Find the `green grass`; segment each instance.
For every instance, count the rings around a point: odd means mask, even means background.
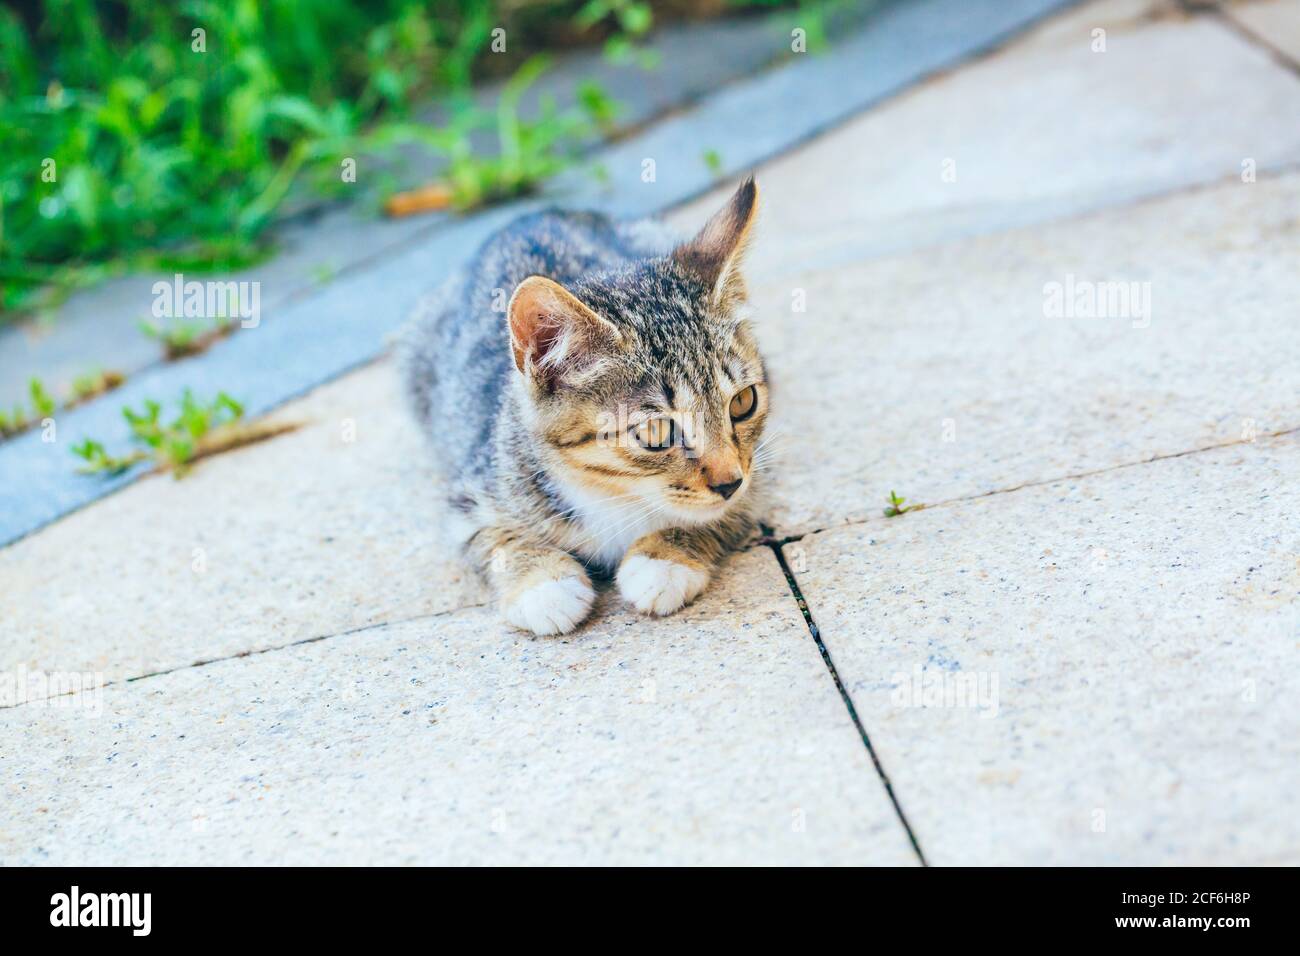
[[[166,324],[149,320],[140,322],[139,327],[143,334],[158,341],[162,345],[165,358],[172,360],[202,352],[215,341],[231,333],[238,324],[233,320],[227,319],[173,320]]]
[[[160,417],[162,406],[156,401],[147,399],[141,412],[124,407],[123,414],[131,428],[133,439],[142,443],[174,464],[183,465],[194,459],[198,442],[216,428],[232,423],[243,417],[243,406],[223,392],[210,402],[199,402],[187,388],[182,397],[178,414],[170,422],[164,423]]]
[[[85,462],[78,470],[84,473],[118,474],[140,461],[152,458],[162,467],[169,467],[179,474],[197,457],[203,440],[219,429],[233,424],[243,417],[243,406],[222,391],[212,401],[198,401],[187,388],[182,397],[175,417],[168,420],[162,417],[163,404],[152,399],[146,400],[140,410],[124,407],[122,412],[131,429],[132,440],[143,447],[134,449],[124,455],[110,455],[101,442],[88,438],[72,448],[72,453]]]
[[[724,168],[721,154],[715,149],[710,148],[705,150],[702,154],[702,160],[712,176],[716,178],[721,176]]]
[[[653,12],[650,4],[639,0],[587,0],[574,18],[575,25],[584,29],[588,29],[602,22],[613,21],[618,29],[605,41],[604,56],[614,63],[635,62],[646,68],[654,68],[659,62],[652,52],[639,47],[637,41],[647,33],[653,24]]]
[[[9,410],[0,409],[0,439],[7,438],[23,431],[55,413],[58,404],[45,385],[39,378],[32,377],[29,382],[28,392],[31,404],[30,408],[18,402]]]
[[[258,240],[268,220],[307,163],[323,163],[347,145],[363,122],[415,92],[429,66],[455,72],[454,51],[444,64],[428,61],[430,23],[416,23],[412,4],[381,3],[383,22],[375,26],[359,4],[239,0],[182,4],[142,3],[123,6],[125,22],[110,27],[105,5],[82,0],[49,0],[36,36],[11,10],[0,10],[0,135],[7,145],[0,167],[0,289],[6,308],[20,308],[49,283],[64,290],[143,262],[218,267],[248,264],[263,254]],[[339,61],[340,36],[362,39],[354,54]],[[406,44],[394,43],[396,22],[405,23]],[[192,30],[203,29],[202,50]]]
[[[119,372],[111,370],[96,369],[76,376],[71,385],[72,394],[65,403],[65,407],[70,407],[89,400],[107,392],[121,385],[125,377]]]
[[[53,414],[56,408],[56,401],[50,394],[42,382],[36,378],[32,378],[29,383],[29,392],[36,418],[42,419]]]
[[[613,106],[599,89],[584,88],[577,108],[561,111],[547,105],[539,118],[525,123],[518,115],[518,99],[545,67],[545,60],[527,59],[493,111],[460,106],[446,129],[429,129],[411,122],[415,105],[466,91],[477,68],[500,71],[546,41],[556,20],[601,34],[637,38],[651,26],[650,6],[630,0],[372,0],[199,0],[113,4],[83,0],[47,0],[30,24],[11,8],[0,8],[0,236],[0,317],[54,303],[66,292],[116,273],[144,267],[183,271],[226,269],[255,264],[268,254],[266,228],[291,195],[331,196],[346,193],[342,162],[378,153],[417,138],[448,156],[457,205],[465,207],[517,194],[565,164],[567,144],[612,120]],[[467,137],[485,127],[497,135],[500,155],[475,156]],[[509,56],[489,53],[493,27],[506,24]]]
[[[111,454],[101,442],[88,438],[70,449],[83,462],[78,471],[89,474],[116,475],[140,462],[152,460],[159,470],[169,470],[177,477],[182,477],[197,459],[222,452],[290,430],[296,426],[281,424],[243,424],[243,405],[222,391],[212,400],[199,400],[187,388],[173,412],[165,417],[162,403],[148,398],[139,410],[124,406],[122,413],[130,428],[134,447],[123,454]]]
[[[398,181],[396,146],[415,141],[447,158],[450,204],[463,209],[521,194],[572,161],[573,148],[594,133],[612,130],[618,107],[594,83],[583,86],[572,108],[544,102],[539,116],[524,120],[519,100],[549,62],[539,51],[580,42],[603,42],[606,57],[652,67],[653,60],[643,43],[660,9],[686,10],[681,0],[255,0],[46,0],[23,13],[0,6],[0,291],[0,320],[54,306],[68,291],[139,268],[200,273],[252,266],[273,254],[268,227],[285,207],[368,189],[379,192],[423,184]],[[475,77],[513,75],[494,108],[471,106],[468,93]],[[451,106],[449,123],[436,129],[416,121],[417,108],[441,100]],[[791,0],[732,0],[736,8],[788,5]],[[507,51],[492,51],[495,28],[506,29]],[[803,19],[820,22],[812,0],[800,0]],[[356,184],[342,174],[347,159],[357,163]],[[481,152],[473,146],[486,132],[494,145]]]
[[[364,149],[382,151],[399,144],[417,141],[446,157],[448,165],[444,175],[453,207],[463,210],[521,195],[571,163],[582,139],[611,126],[620,108],[594,83],[580,86],[576,105],[560,110],[552,98],[541,98],[539,116],[526,120],[520,114],[520,99],[551,65],[550,58],[539,54],[526,60],[506,83],[493,109],[478,107],[466,95],[450,97],[452,116],[446,127],[438,128],[412,123],[388,123],[361,139]],[[498,151],[485,154],[474,149],[471,137],[483,131],[491,133]]]
[[[141,450],[135,450],[124,456],[110,456],[100,442],[88,438],[71,448],[73,454],[83,459],[85,464],[78,469],[81,473],[111,476],[122,473],[137,463],[148,458],[148,454]]]
[[[124,380],[120,372],[96,370],[77,376],[73,381],[70,393],[61,404],[40,379],[34,377],[29,380],[28,394],[31,406],[18,402],[9,409],[0,409],[0,441],[22,432],[54,414],[61,408],[70,408],[93,397],[116,388]]]

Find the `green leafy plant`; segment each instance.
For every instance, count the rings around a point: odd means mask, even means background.
[[[101,442],[89,438],[73,447],[72,452],[86,463],[78,469],[84,473],[117,474],[142,461],[153,460],[158,468],[172,471],[178,478],[199,458],[277,434],[294,426],[282,425],[242,426],[244,406],[222,391],[210,401],[200,401],[186,388],[173,418],[164,418],[162,403],[148,398],[139,409],[124,407],[122,413],[130,428],[132,441],[141,446],[124,455],[110,455]]]
[[[119,387],[125,379],[122,373],[112,370],[96,370],[76,376],[71,383],[71,395],[64,407],[69,407],[86,401]]]
[[[520,109],[521,99],[551,65],[548,56],[537,55],[524,62],[504,86],[494,109],[485,109],[462,97],[453,104],[453,114],[446,128],[436,129],[410,124],[389,126],[366,138],[365,145],[383,149],[400,142],[419,141],[446,157],[445,184],[450,206],[463,210],[525,194],[572,162],[578,144],[598,130],[610,126],[617,114],[617,106],[598,85],[588,83],[580,88],[577,104],[561,111],[551,96],[540,97],[537,116],[525,120]],[[475,137],[486,132],[496,138],[496,152],[484,152],[475,148]]]
[[[54,414],[57,407],[57,403],[41,380],[34,377],[29,380],[28,391],[31,402],[31,410],[17,402],[9,412],[0,411],[0,438],[6,438],[24,431],[37,422]]]
[[[595,83],[579,89],[576,109],[545,105],[540,116],[521,119],[518,95],[536,79],[537,64],[525,61],[495,110],[460,105],[445,130],[421,128],[413,119],[419,106],[464,95],[477,75],[501,76],[518,65],[518,51],[603,39],[607,58],[653,66],[654,54],[643,45],[660,8],[680,16],[688,7],[660,0],[192,0],[182,3],[49,0],[43,4],[0,5],[0,287],[0,319],[51,306],[72,291],[122,272],[146,268],[190,272],[232,270],[258,264],[274,252],[268,229],[278,213],[351,191],[339,168],[345,158],[383,158],[384,163],[366,166],[369,184],[381,186],[400,155],[392,149],[414,127],[449,159],[452,200],[463,208],[519,194],[568,163],[572,139],[614,128],[614,103]],[[481,156],[470,144],[486,130],[496,132],[500,148]],[[508,27],[509,53],[492,50],[493,31]],[[782,5],[790,0],[734,0],[738,6]],[[704,14],[717,14],[719,4],[705,4]]]
[[[896,517],[910,511],[921,510],[925,506],[920,504],[909,505],[905,505],[906,498],[897,496],[895,492],[891,490],[889,498],[889,505],[884,509],[883,514],[887,517]]]
[[[60,407],[65,409],[118,386],[124,379],[120,373],[98,371],[77,376],[73,381],[70,395],[61,404],[39,378],[30,379],[28,389],[31,404],[30,409],[22,404],[15,404],[10,411],[0,410],[0,440],[8,438],[25,430],[44,419],[53,416]]]
[[[83,473],[113,475],[119,474],[148,457],[147,453],[137,450],[124,457],[109,456],[102,444],[91,439],[87,439],[72,447],[72,452],[87,463],[77,470]]]
[[[199,402],[187,388],[182,396],[179,413],[172,421],[164,424],[160,419],[161,403],[147,399],[141,412],[125,407],[122,413],[131,428],[133,439],[145,445],[164,461],[177,469],[185,467],[194,459],[199,442],[215,429],[236,421],[244,415],[242,406],[223,392],[210,402]]]
[[[11,411],[0,410],[0,437],[7,438],[24,430],[31,424],[25,408],[21,405],[15,405]]]
[[[29,392],[36,418],[41,419],[53,415],[56,409],[56,402],[40,379],[33,377],[29,382]]]
[[[654,52],[641,47],[638,43],[649,31],[654,21],[654,14],[650,4],[641,0],[588,0],[579,10],[574,19],[574,24],[581,29],[589,29],[604,22],[612,22],[615,29],[605,42],[603,54],[610,62],[619,63],[634,61],[643,68],[652,68],[658,65],[658,57]]]
[[[215,341],[231,333],[238,324],[232,320],[223,319],[212,321],[173,321],[167,325],[147,320],[140,323],[139,328],[147,336],[161,342],[167,359],[174,359],[200,353]]]
[[[723,162],[720,153],[714,149],[706,149],[702,155],[702,159],[709,172],[715,177],[720,177],[723,172]]]

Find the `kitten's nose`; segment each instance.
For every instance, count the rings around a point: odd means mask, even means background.
[[[720,495],[725,499],[732,497],[742,484],[743,478],[720,484],[713,484],[709,485],[710,489]]]

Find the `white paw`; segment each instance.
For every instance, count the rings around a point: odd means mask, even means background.
[[[709,576],[706,572],[673,561],[649,558],[642,555],[631,555],[623,561],[617,573],[617,582],[621,595],[641,612],[659,615],[671,614],[699,595],[708,584]]]
[[[587,617],[596,595],[586,577],[571,576],[563,578],[543,581],[522,591],[503,606],[503,614],[511,624],[540,636],[569,633]]]

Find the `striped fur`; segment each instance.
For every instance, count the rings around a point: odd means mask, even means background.
[[[466,552],[491,581],[509,619],[540,634],[570,631],[584,593],[577,583],[545,592],[568,595],[568,608],[534,614],[518,591],[521,580],[588,582],[586,571],[613,572],[630,556],[638,556],[636,580],[650,581],[647,563],[669,562],[707,577],[725,555],[753,533],[757,504],[753,458],[768,412],[766,374],[748,322],[739,265],[757,207],[757,187],[749,179],[694,239],[679,244],[653,223],[621,224],[594,213],[547,211],[517,219],[486,242],[467,267],[433,295],[408,328],[399,349],[408,396],[450,490],[450,506],[464,519]],[[635,440],[637,427],[651,417],[672,417],[677,444],[665,451],[647,450]],[[733,395],[753,385],[759,400],[752,416],[734,423],[728,410]],[[641,602],[627,585],[625,596],[648,613],[666,613],[672,594]],[[713,488],[742,475],[741,488],[727,501]],[[661,577],[682,583],[684,573],[668,568]],[[677,590],[698,592],[698,577]]]

